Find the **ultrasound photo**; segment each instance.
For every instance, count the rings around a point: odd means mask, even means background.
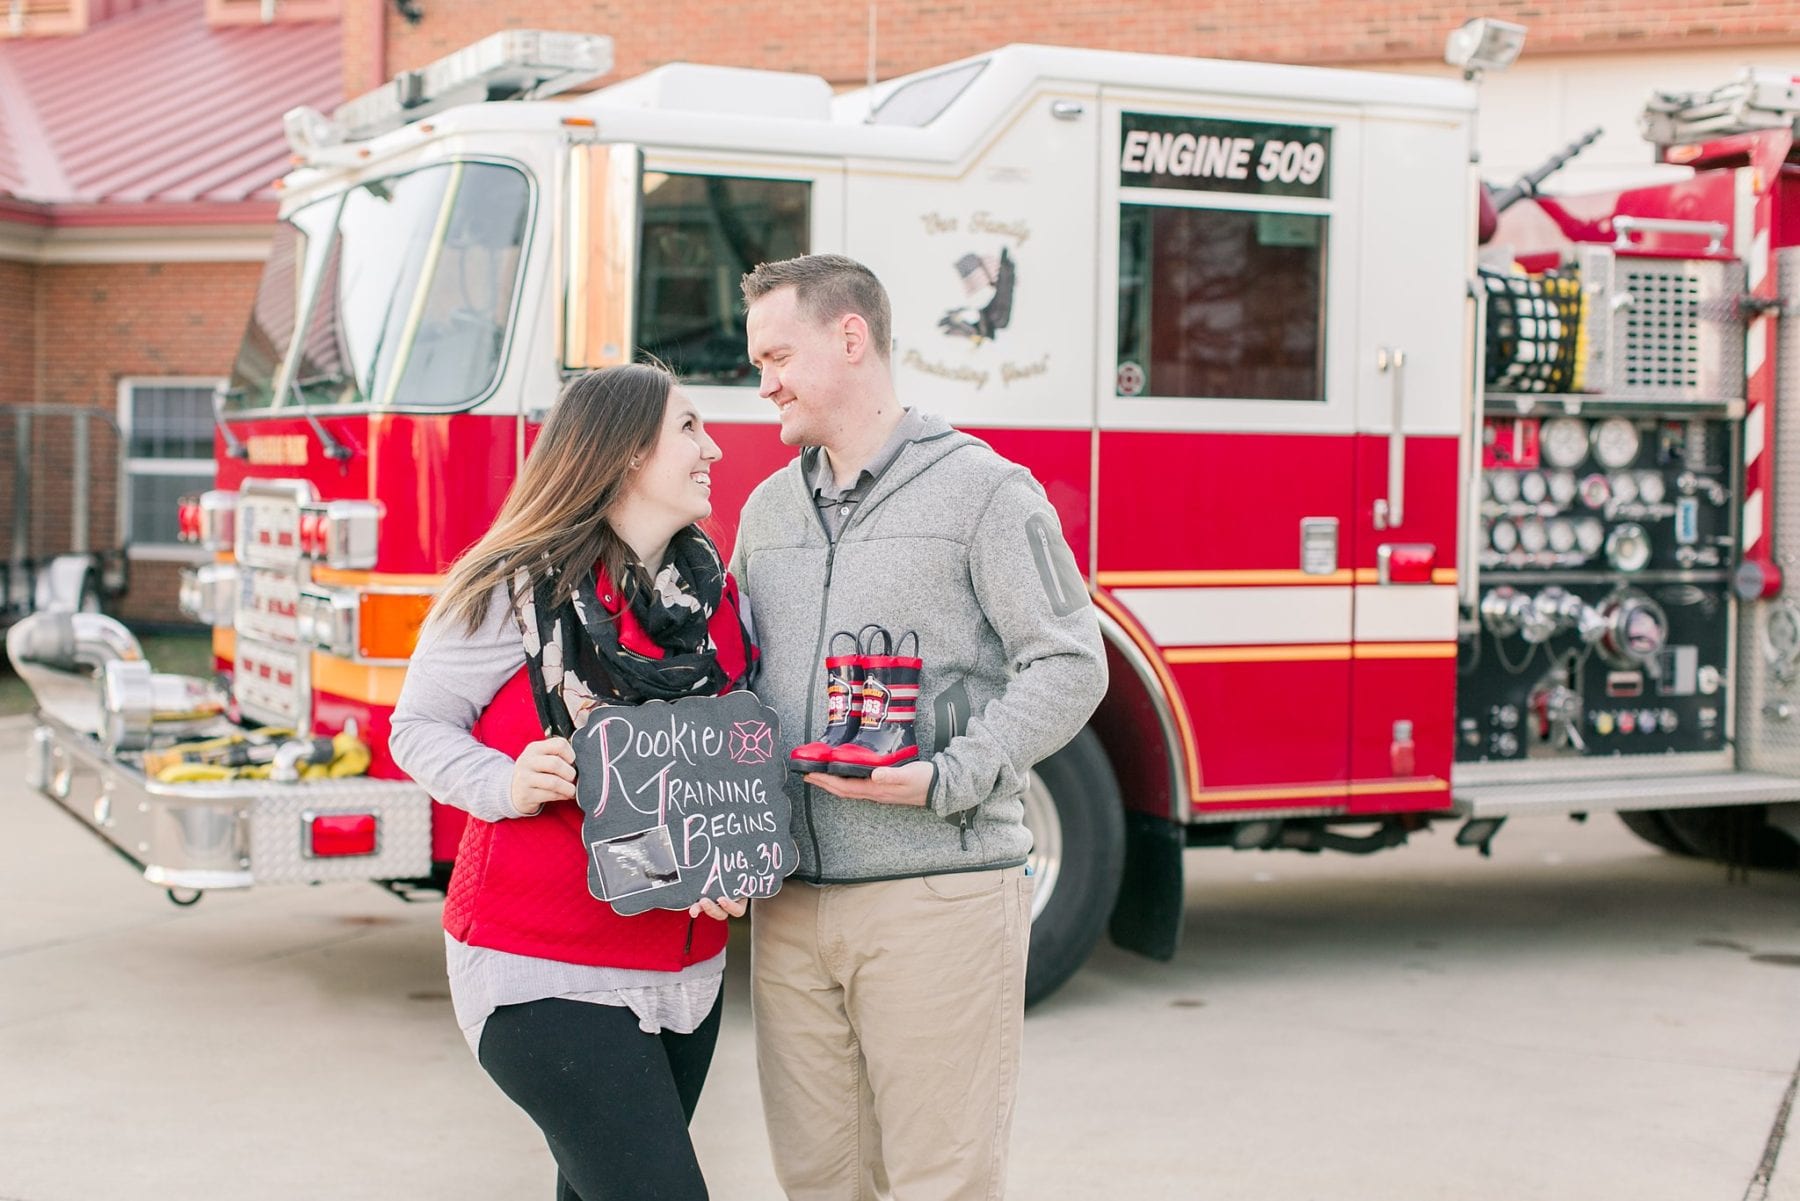
[[[659,825],[647,829],[590,844],[604,900],[611,901],[675,884],[680,878],[670,831],[666,826]]]

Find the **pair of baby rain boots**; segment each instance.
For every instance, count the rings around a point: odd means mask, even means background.
[[[790,771],[822,772],[849,777],[868,777],[874,769],[909,762],[918,756],[914,725],[922,664],[916,632],[908,631],[896,641],[887,629],[871,624],[855,634],[841,630],[832,636],[824,664],[827,681],[827,724],[821,739],[798,746],[790,754]],[[911,638],[914,655],[894,654]],[[846,639],[852,648],[846,654],[837,652]]]

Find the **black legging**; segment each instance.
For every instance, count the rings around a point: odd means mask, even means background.
[[[558,1168],[556,1201],[705,1201],[708,1195],[687,1130],[712,1059],[720,1022],[722,996],[693,1034],[642,1032],[635,1014],[626,1007],[554,998],[500,1007],[489,1016],[480,1041],[478,1060],[501,1088],[542,1129]]]

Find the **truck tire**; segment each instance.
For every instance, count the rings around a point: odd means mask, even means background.
[[[1784,833],[1766,824],[1764,806],[1750,805],[1661,811],[1673,835],[1694,855],[1719,862],[1766,870],[1789,870],[1800,866],[1800,845]]]
[[[1697,854],[1677,837],[1668,824],[1664,811],[1623,811],[1618,813],[1618,817],[1629,830],[1646,842],[1668,853],[1683,856],[1692,856]]]
[[[1029,862],[1035,883],[1025,999],[1027,1008],[1053,993],[1085,962],[1106,926],[1117,895],[1123,867],[1125,833],[1123,809],[1117,784],[1097,736],[1086,728],[1069,744],[1032,771],[1024,797],[1025,823],[1035,838]]]

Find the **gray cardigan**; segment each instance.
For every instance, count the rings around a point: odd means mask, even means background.
[[[826,686],[822,664],[830,634],[877,622],[894,632],[917,631],[924,663],[916,731],[923,756],[930,756],[937,771],[927,810],[838,798],[790,777],[801,880],[847,883],[1020,864],[1031,847],[1020,798],[1029,770],[1076,735],[1106,692],[1105,658],[1094,611],[1051,504],[1028,471],[935,417],[927,417],[924,430],[873,480],[834,543],[821,522],[799,458],[758,486],[744,507],[731,569],[753,602],[763,659],[756,691],[779,713],[787,749],[819,736]]]

